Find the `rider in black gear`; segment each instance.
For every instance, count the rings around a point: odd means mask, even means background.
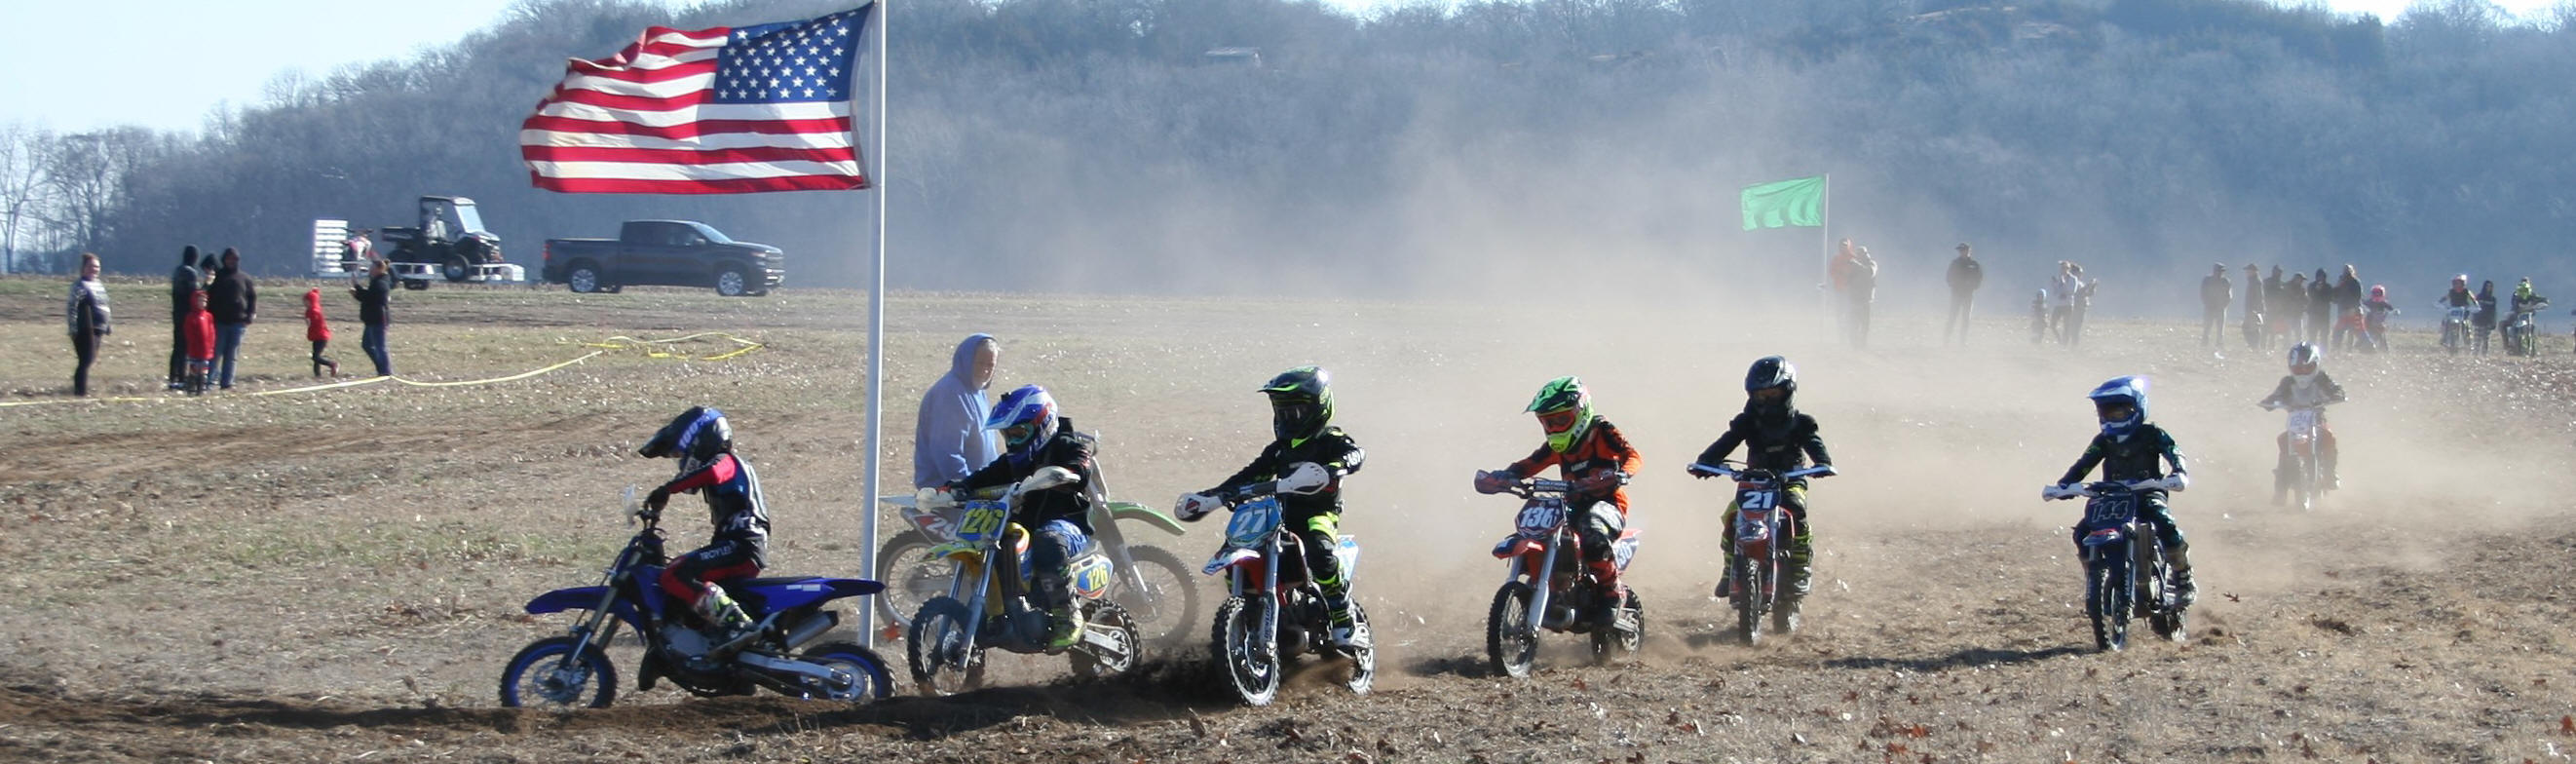
[[[1360,469],[1366,454],[1345,431],[1330,424],[1333,408],[1329,371],[1313,366],[1300,366],[1277,375],[1259,390],[1271,399],[1274,438],[1250,464],[1209,490],[1181,497],[1181,519],[1195,521],[1223,503],[1215,497],[1251,484],[1281,479],[1303,464],[1319,465],[1329,480],[1313,493],[1278,493],[1284,525],[1293,529],[1301,541],[1309,573],[1323,593],[1336,642],[1349,647],[1355,639],[1347,583],[1334,552],[1338,542],[1338,522],[1343,508],[1340,479]]]
[[[2094,437],[2079,460],[2058,481],[2061,486],[2079,484],[2099,465],[2103,480],[2126,482],[2163,478],[2168,474],[2158,460],[2170,465],[2172,476],[2188,481],[2184,458],[2167,431],[2147,420],[2147,383],[2144,377],[2126,376],[2105,382],[2088,395],[2095,403],[2103,431]],[[2176,575],[2175,603],[2186,607],[2196,601],[2196,588],[2186,540],[2172,518],[2165,489],[2138,490],[2139,514],[2158,534]]]
[[[1795,367],[1782,356],[1765,356],[1750,366],[1745,384],[1748,398],[1743,410],[1729,422],[1728,430],[1697,457],[1698,464],[1716,465],[1728,458],[1740,445],[1747,447],[1745,467],[1779,474],[1804,468],[1810,458],[1818,466],[1831,466],[1832,461],[1819,434],[1816,419],[1796,409],[1793,400],[1797,387]],[[1801,604],[1812,588],[1813,530],[1805,499],[1808,481],[1803,478],[1792,481],[1782,493],[1781,503],[1795,523],[1788,540],[1788,581],[1778,606],[1785,632],[1796,629]],[[1719,527],[1733,528],[1739,508],[1730,504]],[[1716,596],[1724,597],[1732,583],[1731,578],[1719,583]],[[1725,568],[1730,578],[1734,567],[1731,550]],[[1693,476],[1705,479],[1710,475],[1692,470]]]

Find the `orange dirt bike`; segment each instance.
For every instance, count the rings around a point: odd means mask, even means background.
[[[1805,477],[1838,475],[1831,465],[1820,465],[1782,473],[1738,467],[1732,464],[1711,465],[1694,463],[1688,467],[1692,472],[1736,480],[1736,521],[1728,537],[1733,550],[1733,569],[1727,573],[1734,586],[1724,594],[1738,614],[1737,635],[1747,644],[1759,644],[1765,614],[1774,615],[1776,630],[1788,631],[1789,612],[1777,609],[1782,578],[1788,571],[1788,539],[1798,533],[1803,519],[1790,513],[1781,501],[1792,481]]]
[[[2285,499],[2294,499],[2296,507],[2302,511],[2312,510],[2331,488],[2323,471],[2321,457],[2323,428],[2322,419],[2323,406],[2290,406],[2284,433],[2280,441],[2278,462],[2275,471],[2275,504],[2283,503]],[[2265,406],[2266,410],[2284,408],[2279,403]]]
[[[1606,662],[1614,653],[1634,654],[1641,647],[1644,624],[1641,598],[1631,589],[1615,607],[1613,624],[1604,629],[1583,616],[1599,606],[1596,580],[1584,563],[1581,536],[1576,529],[1584,510],[1568,507],[1565,498],[1572,486],[1568,481],[1534,479],[1515,482],[1503,491],[1526,500],[1516,519],[1514,533],[1494,546],[1493,556],[1507,561],[1507,576],[1490,609],[1487,633],[1488,658],[1496,671],[1516,678],[1528,676],[1535,661],[1540,630],[1590,634],[1593,659]],[[1623,528],[1611,545],[1614,564],[1624,571],[1638,547],[1639,534],[1634,528]]]

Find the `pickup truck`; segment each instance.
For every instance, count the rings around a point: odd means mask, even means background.
[[[548,283],[563,283],[576,293],[616,292],[629,285],[708,286],[725,296],[761,296],[784,283],[784,259],[780,249],[768,245],[735,241],[700,221],[642,220],[624,222],[617,239],[548,239],[544,245],[541,278]]]

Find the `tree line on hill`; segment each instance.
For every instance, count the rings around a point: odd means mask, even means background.
[[[1785,281],[1811,277],[1822,239],[1814,229],[1743,232],[1734,195],[1749,183],[1830,172],[1832,233],[1874,243],[1894,275],[1934,284],[1952,243],[1972,238],[1995,270],[2075,258],[2189,304],[2193,278],[2212,262],[2285,262],[2296,270],[2349,262],[2425,295],[2451,270],[2576,279],[2576,129],[2576,3],[2537,19],[2514,19],[2481,0],[2426,0],[2392,20],[2246,0],[1814,0],[1542,0],[1411,4],[1354,15],[1296,0],[903,0],[892,18],[890,277],[898,287],[1126,292],[1293,290],[1380,295],[1513,282],[1579,255],[1610,273],[1667,273],[1714,264]],[[182,245],[240,246],[260,273],[300,271],[311,219],[344,217],[359,226],[407,225],[418,194],[475,197],[513,262],[534,263],[542,238],[610,235],[624,218],[692,218],[789,251],[792,285],[863,285],[870,203],[864,194],[810,193],[704,197],[553,194],[532,189],[517,155],[517,124],[562,74],[564,57],[606,57],[652,24],[690,28],[820,16],[852,1],[708,2],[678,14],[633,0],[524,0],[482,31],[416,55],[271,82],[266,103],[212,114],[194,134],[123,128],[62,136],[17,126],[0,133],[0,237],[17,269],[62,269],[78,251],[98,251],[115,271],[158,271]]]

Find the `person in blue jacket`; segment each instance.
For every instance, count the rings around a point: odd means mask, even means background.
[[[991,462],[1000,454],[985,426],[992,405],[986,393],[998,363],[999,345],[992,335],[976,333],[963,340],[954,351],[951,369],[925,392],[919,407],[914,438],[914,485],[916,489],[943,485],[963,479]]]

